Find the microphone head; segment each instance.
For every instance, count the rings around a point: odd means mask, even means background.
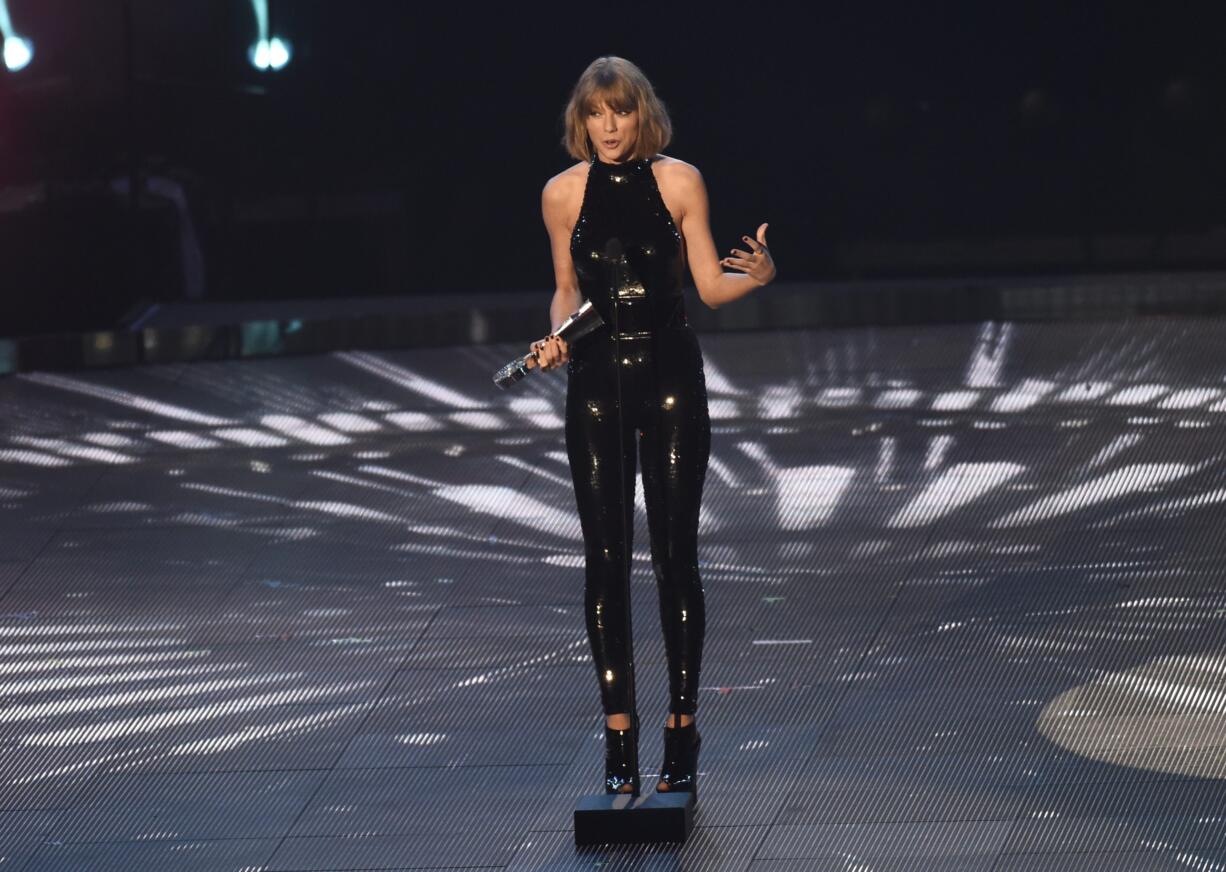
[[[619,238],[615,237],[610,237],[605,245],[604,254],[611,259],[619,259],[623,256],[624,250]]]

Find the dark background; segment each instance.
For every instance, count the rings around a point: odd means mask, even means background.
[[[165,196],[130,197],[130,178],[170,181],[183,195],[204,256],[202,282],[208,301],[539,289],[545,305],[554,282],[538,201],[543,181],[570,164],[559,143],[561,110],[576,76],[599,54],[620,54],[641,65],[672,112],[676,137],[666,152],[699,166],[708,181],[717,246],[728,247],[767,220],[782,280],[1195,269],[1226,267],[1226,18],[1219,3],[883,3],[795,5],[426,4],[381,0],[271,0],[272,32],[291,40],[295,57],[281,73],[258,73],[246,59],[256,28],[249,0],[8,0],[16,30],[35,42],[35,62],[21,73],[0,72],[0,283],[7,303],[0,336],[115,325],[142,302],[179,300],[185,293],[180,214]]]

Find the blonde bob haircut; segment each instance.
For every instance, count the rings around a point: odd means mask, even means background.
[[[587,132],[586,122],[589,112],[606,102],[614,109],[620,111],[639,110],[637,141],[630,159],[650,158],[668,145],[672,136],[672,124],[664,104],[656,95],[651,84],[640,68],[628,60],[615,56],[601,56],[590,64],[577,81],[564,112],[564,134],[561,141],[568,154],[578,160],[591,161],[596,153]]]

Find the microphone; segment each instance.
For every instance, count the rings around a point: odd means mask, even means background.
[[[603,325],[603,320],[590,301],[585,301],[579,309],[565,320],[552,335],[559,337],[569,345]],[[522,358],[515,358],[496,372],[493,379],[500,388],[508,388],[526,376],[529,371],[528,362],[538,360],[537,352],[533,351]]]

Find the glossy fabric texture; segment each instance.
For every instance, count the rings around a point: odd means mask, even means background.
[[[668,792],[689,792],[697,794],[697,766],[701,743],[701,738],[694,721],[684,727],[666,727],[664,734],[665,759],[660,774],[660,783],[668,785]]]
[[[710,446],[710,431],[701,353],[694,332],[686,325],[682,293],[682,240],[661,197],[650,162],[646,159],[619,164],[592,161],[580,214],[570,243],[582,294],[596,307],[607,325],[572,347],[566,408],[566,443],[584,539],[586,624],[606,715],[636,710],[628,577],[632,533],[636,448],[641,465],[651,549],[668,664],[671,711],[694,714],[705,625],[704,597],[697,564],[697,536],[702,489]]]
[[[635,715],[630,729],[621,730],[605,727],[606,768],[605,783],[606,794],[619,793],[629,793],[635,796],[640,795],[641,781],[638,764],[638,719]]]

